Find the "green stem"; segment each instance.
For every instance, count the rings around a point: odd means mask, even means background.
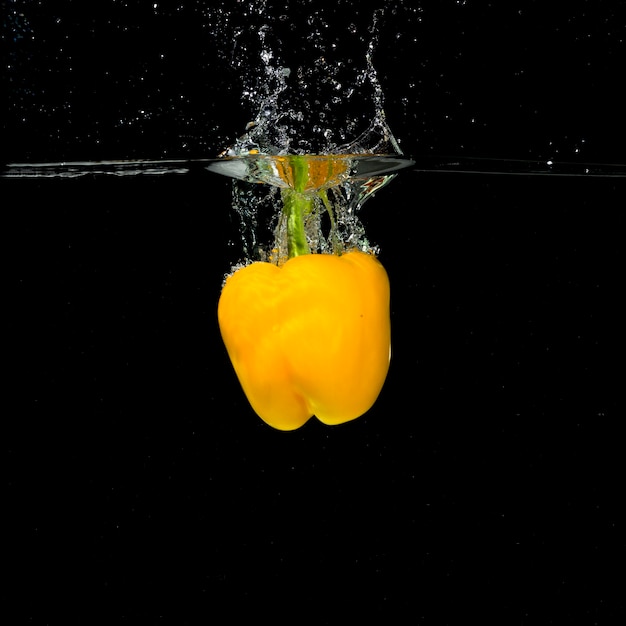
[[[293,190],[294,189],[282,189],[283,213],[287,219],[287,231],[288,253],[288,258],[310,253],[309,245],[307,241],[304,224],[304,215],[310,213],[313,209],[313,198]]]
[[[308,162],[306,156],[295,155],[290,157],[289,164],[293,179],[293,188],[282,188],[281,193],[283,204],[283,215],[286,219],[288,258],[311,253],[305,230],[305,218],[314,212],[316,196],[320,199],[329,216],[331,224],[331,244],[335,253],[340,255],[340,250],[334,213],[325,188],[315,193],[307,192],[310,186]]]
[[[306,156],[291,156],[290,163],[293,170],[294,188],[296,192],[303,193],[307,187],[309,182],[309,174]]]
[[[310,253],[310,248],[307,241],[304,223],[304,216],[310,214],[314,208],[314,198],[304,192],[308,185],[309,173],[306,158],[297,155],[290,158],[290,167],[292,168],[294,185],[293,189],[282,189],[283,212],[287,219],[288,258]]]

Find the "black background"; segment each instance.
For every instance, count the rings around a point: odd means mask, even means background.
[[[623,419],[623,243],[626,179],[404,172],[362,209],[368,235],[378,245],[392,285],[393,360],[389,376],[376,405],[362,419],[331,429],[313,420],[291,434],[266,427],[250,410],[221,343],[215,313],[222,278],[240,254],[228,180],[200,171],[185,175],[0,180],[9,289],[5,298],[8,388],[1,424],[3,533],[1,607],[9,623],[84,623],[103,616],[110,623],[240,623],[245,619],[290,623],[349,623],[368,617],[378,623],[443,624],[622,624],[626,615]],[[384,88],[389,122],[407,154],[625,163],[623,72],[626,49],[626,14],[623,2],[501,3],[468,2],[397,3],[382,27],[376,64]],[[5,162],[213,156],[240,133],[251,114],[241,102],[237,76],[207,23],[206,3],[34,2],[4,2],[3,81],[8,87],[2,126]],[[339,2],[336,11],[338,30],[346,13],[362,5]],[[286,4],[288,11],[314,10],[307,2]]]

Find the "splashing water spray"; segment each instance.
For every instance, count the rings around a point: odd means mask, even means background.
[[[328,42],[321,34],[330,26],[319,11],[306,17],[306,47],[313,64],[293,68],[281,59],[286,49],[298,49],[299,27],[285,15],[269,20],[263,3],[250,11],[262,19],[256,33],[261,66],[258,72],[247,73],[242,96],[259,108],[243,134],[207,168],[233,178],[233,205],[243,224],[245,258],[225,280],[218,308],[221,333],[238,378],[254,410],[268,424],[283,431],[298,428],[315,415],[322,423],[337,424],[355,419],[371,409],[383,385],[390,361],[389,281],[370,244],[358,216],[362,204],[412,161],[405,159],[385,120],[382,91],[373,63],[382,11],[375,11],[366,42],[365,67],[358,68],[352,59],[336,59],[337,40]],[[249,54],[250,46],[241,29],[235,34],[231,62],[242,64],[239,53]],[[353,102],[372,105],[365,124],[363,114],[349,111]],[[271,244],[264,244],[262,213],[269,213],[265,228],[271,233]],[[358,27],[349,22],[347,31],[357,37]]]
[[[262,20],[256,31],[259,70],[244,73],[243,99],[256,109],[255,118],[247,124],[245,133],[221,154],[222,159],[207,166],[210,170],[233,177],[233,204],[243,223],[245,259],[270,260],[280,265],[293,256],[311,252],[340,254],[349,249],[371,250],[357,215],[365,200],[391,180],[396,171],[414,162],[405,158],[387,123],[383,106],[383,94],[373,62],[383,10],[375,11],[365,40],[354,23],[347,23],[347,32],[365,44],[363,67],[351,59],[337,59],[337,42],[324,40],[323,33],[330,26],[319,12],[309,15],[300,26],[307,32],[305,58],[312,59],[310,65],[298,65],[294,70],[281,60],[280,50],[298,47],[291,41],[302,37],[297,25],[284,16],[269,20],[264,3],[253,11]],[[239,68],[250,61],[251,42],[241,40],[243,31],[237,30],[234,47],[241,46],[240,57],[233,48],[230,61]],[[274,244],[265,250],[259,243],[272,231]],[[264,238],[261,232],[262,216],[269,209],[270,215]]]

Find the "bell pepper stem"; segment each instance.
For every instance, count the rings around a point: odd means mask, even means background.
[[[282,189],[283,212],[286,217],[288,252],[288,257],[291,258],[305,254],[309,254],[310,250],[305,231],[304,216],[312,211],[313,207],[313,198],[292,189]]]
[[[320,199],[329,217],[331,225],[331,236],[333,249],[336,253],[339,248],[337,237],[337,230],[332,207],[325,188],[313,193],[309,189],[309,180],[310,174],[306,157],[295,155],[290,157],[289,164],[292,175],[293,186],[281,190],[283,205],[283,214],[286,219],[288,258],[311,253],[305,230],[305,219],[315,211],[316,195]]]
[[[282,189],[283,212],[287,219],[288,258],[311,253],[305,230],[305,216],[313,211],[314,199],[304,191],[307,187],[309,175],[306,159],[300,155],[295,155],[290,158],[290,166],[292,170],[293,182],[293,188]]]

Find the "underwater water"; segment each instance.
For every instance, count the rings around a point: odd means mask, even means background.
[[[484,623],[620,623],[626,614],[623,572],[626,525],[620,499],[623,472],[621,343],[625,205],[623,96],[616,80],[625,50],[623,10],[613,3],[571,3],[557,19],[529,2],[497,7],[485,2],[391,3],[380,23],[374,64],[384,95],[385,118],[403,153],[416,161],[363,205],[359,218],[391,281],[392,363],[385,386],[370,413],[334,429],[312,421],[294,433],[278,433],[256,418],[241,390],[220,337],[215,313],[223,277],[245,252],[230,180],[207,170],[204,164],[242,135],[259,109],[243,96],[234,37],[216,36],[226,27],[227,4],[188,3],[169,9],[158,3],[63,4],[56,12],[37,2],[10,2],[2,33],[11,33],[10,64],[1,70],[10,94],[3,117],[3,175],[0,179],[9,270],[8,397],[2,420],[3,497],[8,541],[3,559],[11,580],[0,591],[6,617],[22,623],[44,624],[79,616],[78,601],[112,622],[184,623],[267,615],[290,624],[302,614],[330,624],[369,614],[382,622],[404,619],[421,624],[466,624],[470,615]],[[302,22],[330,34],[323,40],[347,45],[346,33],[367,50],[372,15],[344,1],[307,22],[317,9],[311,2],[234,4],[228,27],[242,30],[237,40],[257,44],[259,9],[279,19],[303,7]],[[9,163],[60,163],[77,160],[80,176],[68,176],[64,165],[8,177]],[[286,57],[316,43],[295,35],[278,50]],[[147,159],[150,165],[112,165],[84,166],[100,160]],[[367,127],[372,115],[357,108],[354,123]]]

